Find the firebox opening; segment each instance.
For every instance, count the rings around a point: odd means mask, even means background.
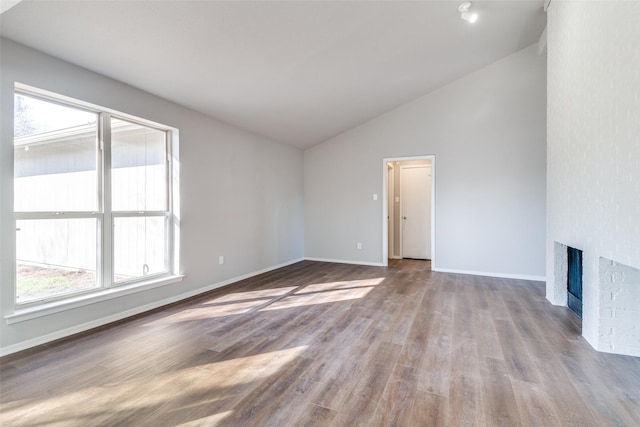
[[[567,297],[568,295],[567,305],[571,310],[581,318],[582,318],[582,302],[583,276],[582,251],[578,249],[570,247],[567,247],[567,259],[568,263],[567,276]]]

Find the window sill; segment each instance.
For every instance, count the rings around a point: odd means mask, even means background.
[[[8,324],[11,324],[25,321],[93,304],[152,289],[163,286],[181,282],[185,276],[181,275],[175,275],[156,279],[107,289],[93,293],[80,295],[66,299],[48,302],[23,308],[18,308],[11,314],[4,317]]]

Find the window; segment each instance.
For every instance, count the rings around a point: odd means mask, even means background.
[[[171,145],[172,129],[143,120],[93,107],[80,102],[20,87],[16,89],[14,100],[14,206],[16,225],[16,304],[33,304],[125,285],[134,285],[169,276],[173,273]]]

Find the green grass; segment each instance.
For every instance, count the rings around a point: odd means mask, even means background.
[[[17,295],[19,301],[44,298],[80,290],[92,288],[96,284],[94,272],[81,270],[71,270],[59,268],[45,267],[24,264],[17,266]]]

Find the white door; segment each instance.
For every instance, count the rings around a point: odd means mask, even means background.
[[[431,225],[431,166],[418,165],[420,166],[402,166],[400,183],[401,187],[401,220],[402,254],[402,258],[430,259]]]

